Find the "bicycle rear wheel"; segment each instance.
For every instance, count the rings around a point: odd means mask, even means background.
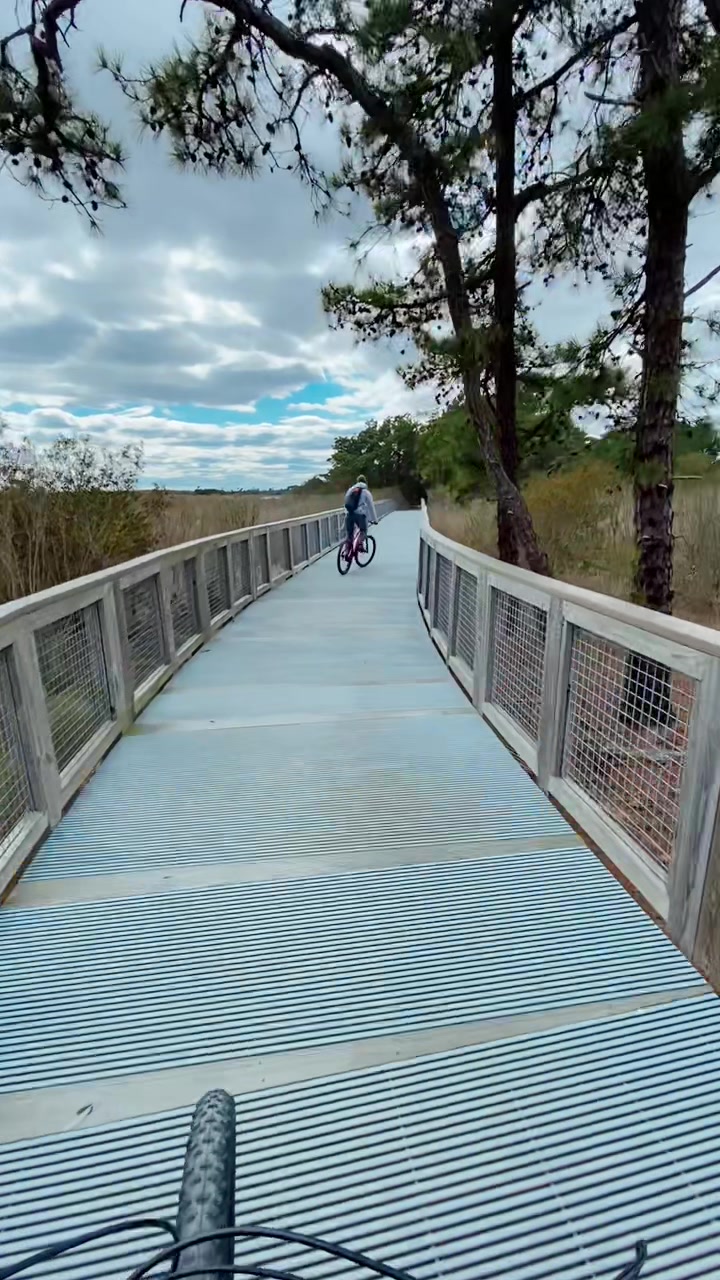
[[[204,1095],[196,1106],[186,1150],[176,1224],[180,1243],[196,1237],[234,1226],[235,1204],[235,1106],[233,1098],[222,1090],[214,1090]],[[218,1269],[232,1267],[234,1260],[234,1238],[226,1237],[191,1246],[180,1254],[176,1277],[181,1277],[189,1272],[202,1272],[203,1280],[218,1280],[223,1273]]]
[[[357,563],[359,567],[365,567],[370,564],[374,557],[376,550],[376,541],[374,537],[368,534],[365,539],[365,549],[358,549],[356,557]]]
[[[346,575],[349,571],[352,565],[353,556],[351,552],[346,555],[346,540],[343,540],[338,548],[337,559],[337,567],[341,575]]]

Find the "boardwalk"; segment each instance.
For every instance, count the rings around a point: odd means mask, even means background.
[[[718,1004],[698,975],[586,848],[471,707],[428,640],[416,605],[417,517],[400,513],[382,523],[377,562],[341,581],[331,555],[247,609],[181,671],[110,754],[35,859],[0,916],[2,1038],[0,1088],[0,1256],[3,1262],[60,1235],[127,1213],[173,1214],[189,1108],[205,1089],[220,1084],[237,1094],[239,1111],[238,1218],[313,1231],[413,1269],[419,1277],[598,1277],[615,1275],[641,1235],[650,1243],[649,1277],[720,1276],[720,1105]],[[121,1279],[144,1251],[138,1240],[108,1247],[41,1274]]]

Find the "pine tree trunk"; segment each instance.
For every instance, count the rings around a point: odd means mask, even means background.
[[[637,601],[662,612],[672,612],[673,508],[673,445],[681,372],[684,281],[689,201],[689,187],[681,122],[666,117],[653,121],[653,134],[643,147],[643,166],[647,201],[648,235],[645,270],[643,365],[634,457],[635,524],[638,553],[635,586]],[[678,83],[680,34],[684,0],[640,0],[637,6],[641,65],[641,92],[645,110],[651,111],[657,101]]]
[[[494,293],[493,314],[494,324],[493,347],[496,409],[501,460],[509,480],[517,486],[519,457],[517,435],[517,377],[515,335],[516,291],[515,196],[515,154],[516,114],[513,79],[513,10],[501,2],[496,6],[493,18],[493,102],[492,125],[494,149],[496,220],[493,274]],[[501,560],[515,564],[520,560],[514,517],[499,499],[497,505],[498,552]]]
[[[458,345],[458,353],[468,414],[475,428],[483,460],[495,488],[497,500],[512,520],[517,545],[527,567],[538,574],[550,575],[548,556],[541,549],[525,499],[505,470],[496,437],[496,422],[484,391],[481,367],[476,346],[478,336],[474,326],[457,232],[454,226],[445,193],[434,164],[427,156],[411,153],[408,159],[410,170],[419,185],[432,226],[435,239],[435,250],[444,280],[449,313]]]
[[[463,373],[463,383],[467,410],[475,428],[485,464],[496,491],[498,505],[508,512],[513,524],[514,534],[525,564],[531,571],[547,576],[551,573],[547,555],[540,547],[529,510],[523,496],[517,487],[509,478],[503,466],[494,431],[490,423],[479,368],[474,364]]]

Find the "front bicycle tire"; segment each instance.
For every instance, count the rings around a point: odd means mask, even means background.
[[[339,573],[344,576],[348,573],[352,565],[353,555],[345,556],[346,546],[346,542],[342,541],[338,548],[337,559],[337,565]]]
[[[365,539],[365,547],[361,551],[359,548],[356,556],[357,563],[359,567],[367,567],[372,561],[375,555],[376,549],[376,541],[374,537],[368,534]]]
[[[178,1242],[182,1242],[235,1226],[235,1171],[236,1137],[235,1103],[232,1097],[223,1090],[213,1090],[202,1096],[195,1109],[186,1150],[176,1223]],[[225,1237],[192,1246],[180,1252],[176,1274],[178,1278],[190,1272],[202,1275],[202,1280],[218,1280],[234,1262],[234,1241],[232,1237]]]

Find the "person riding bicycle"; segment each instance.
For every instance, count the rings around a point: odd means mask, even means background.
[[[349,488],[345,496],[346,524],[347,542],[352,542],[355,525],[359,528],[364,537],[367,533],[368,523],[378,523],[373,499],[364,475],[359,475],[354,485]]]

